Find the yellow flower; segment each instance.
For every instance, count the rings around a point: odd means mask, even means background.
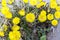
[[[6,32],[8,28],[8,26],[4,24],[3,27],[4,31]]]
[[[8,12],[4,14],[5,18],[10,19],[12,18],[12,13],[10,12]]]
[[[2,7],[1,12],[5,17],[6,18],[11,19],[12,17],[12,13],[10,12],[8,7],[6,6],[4,7]]]
[[[2,31],[0,31],[0,36],[3,37],[4,36],[4,32]]]
[[[18,13],[22,16],[26,15],[25,14],[25,10],[23,8],[21,11],[20,9]]]
[[[35,17],[34,13],[30,13],[26,15],[26,21],[29,22],[34,22],[35,18]]]
[[[14,1],[15,0],[8,0],[8,4],[12,4]]]
[[[28,0],[23,0],[24,3],[28,3]]]
[[[7,5],[6,0],[2,0],[1,4],[3,5],[1,6],[6,6]]]
[[[42,10],[38,17],[38,20],[41,22],[45,22],[47,18],[46,17],[46,11]]]
[[[52,20],[54,18],[53,15],[54,14],[48,14],[47,16],[48,20]]]
[[[57,6],[56,9],[58,11],[60,11],[60,6]]]
[[[57,26],[58,25],[58,21],[56,20],[52,20],[51,23],[53,26]]]
[[[14,19],[13,17],[12,23],[15,24],[19,24],[20,22],[20,18],[16,17]]]
[[[17,25],[13,25],[12,30],[14,31],[18,31],[20,28],[21,27]]]
[[[56,8],[57,7],[57,3],[55,2],[51,2],[50,5],[51,8]]]
[[[36,7],[39,8],[42,6],[45,6],[46,4],[46,2],[42,2],[38,4],[37,3]]]
[[[41,15],[41,14],[38,16],[38,20],[41,22],[45,22],[46,20],[46,15],[42,15],[44,14]]]
[[[40,14],[45,15],[47,14],[45,10],[42,10]]]
[[[46,4],[47,3],[42,1],[41,4],[42,7],[44,5],[45,7]]]
[[[18,31],[10,31],[9,34],[9,39],[12,40],[20,40],[21,36],[21,33]]]
[[[42,2],[44,0],[39,0],[37,1]]]
[[[56,2],[56,0],[50,0],[50,2]]]
[[[60,12],[58,11],[56,11],[54,15],[55,17],[55,18],[59,19],[60,17]]]
[[[1,8],[1,13],[3,14],[7,13],[8,10],[9,12],[9,7],[5,6]]]
[[[40,2],[39,4],[36,5],[37,8],[40,8],[41,6]]]
[[[37,4],[37,0],[30,0],[30,4],[33,6],[35,6]]]

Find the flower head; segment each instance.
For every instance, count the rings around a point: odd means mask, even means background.
[[[42,10],[40,14],[41,15],[46,15],[47,14],[45,10]]]
[[[10,19],[12,18],[12,13],[8,11],[8,12],[4,14],[5,18]]]
[[[18,13],[22,16],[26,15],[25,14],[25,10],[23,8],[21,11],[20,9]]]
[[[5,17],[5,18],[10,19],[12,18],[12,13],[10,12],[8,7],[6,6],[4,7],[2,7],[1,12]]]
[[[58,21],[56,20],[52,20],[51,23],[53,26],[57,26],[58,25]]]
[[[56,11],[54,15],[55,17],[55,18],[59,19],[60,17],[60,12],[58,11]]]
[[[23,0],[24,3],[28,3],[28,0]]]
[[[7,31],[8,27],[8,26],[4,24],[3,26],[5,33]]]
[[[60,6],[57,6],[56,9],[58,11],[60,11]]]
[[[21,27],[17,25],[13,25],[12,30],[14,31],[18,31],[20,28]]]
[[[6,11],[9,11],[9,7],[5,6],[1,8],[1,12],[3,15],[8,12]]]
[[[42,2],[44,0],[39,0],[37,1]]]
[[[52,8],[56,8],[57,7],[57,3],[53,1],[53,2],[50,3],[50,7]]]
[[[20,22],[20,18],[16,17],[14,19],[13,17],[12,23],[15,24],[19,24]]]
[[[26,15],[26,21],[29,22],[34,22],[35,18],[35,15],[32,13],[30,13]]]
[[[19,40],[21,37],[21,33],[18,31],[10,31],[9,34],[9,39],[12,40]]]
[[[47,18],[46,17],[46,11],[42,10],[38,17],[38,20],[41,22],[45,22]]]
[[[1,2],[2,6],[6,6],[7,5],[6,0],[2,0],[2,4]]]
[[[48,20],[52,20],[54,18],[53,15],[54,14],[48,14],[47,16]]]
[[[45,22],[46,20],[46,15],[40,15],[39,14],[38,19],[40,22]]]
[[[0,31],[0,36],[3,37],[4,36],[4,32],[2,31]]]
[[[30,4],[33,6],[35,6],[37,4],[37,0],[30,0]]]

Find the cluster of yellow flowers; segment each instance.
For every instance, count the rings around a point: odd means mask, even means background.
[[[20,23],[20,18],[16,17],[15,18],[14,17],[12,21],[13,25],[11,29],[13,30],[9,32],[9,36],[10,40],[20,40],[21,36],[21,34],[19,30],[20,28],[20,26],[16,25]]]
[[[37,0],[39,1],[35,0],[23,0],[24,3],[30,3],[30,5],[35,6],[38,8],[42,7],[40,6],[45,6],[46,4],[47,3],[42,1],[44,0]]]
[[[58,25],[58,21],[56,19],[58,19],[60,19],[60,12],[58,11],[56,11],[53,15],[52,13],[48,13],[48,16],[45,10],[42,10],[39,15],[38,18],[39,21],[41,22],[45,22],[47,19],[51,21],[51,23],[53,26],[57,26],[57,23]],[[29,12],[26,16],[26,21],[31,23],[34,22],[36,17],[35,18],[35,14],[30,12],[30,14]],[[25,16],[25,11],[21,11],[20,9],[19,13],[22,17],[22,12]],[[18,20],[20,19],[15,18],[17,19],[14,21],[13,19],[14,22],[16,23],[15,24],[19,22]],[[52,22],[54,21],[52,20],[56,20],[57,21],[57,22]],[[17,20],[17,22],[15,22],[15,21]],[[57,18],[55,19],[53,19],[55,18]]]
[[[18,17],[14,17],[13,19],[13,16],[11,12],[10,11],[9,7],[7,7],[7,3],[6,0],[2,0],[2,4],[1,2],[2,5],[1,12],[4,16],[6,19],[12,19],[12,21],[13,25],[11,29],[12,31],[9,32],[9,36],[10,40],[19,40],[21,37],[21,32],[18,30],[20,30],[20,26],[17,25],[21,22],[21,19]],[[46,14],[48,13],[44,10],[42,10],[39,14],[37,20],[38,18],[38,21],[42,23],[47,21],[48,19],[50,21],[53,26],[57,26],[58,24],[58,20],[56,19],[60,19],[60,13],[59,9],[60,11],[60,6],[57,5],[56,0],[50,0],[50,6],[49,4],[50,8],[55,8],[56,10],[54,14],[50,13]],[[24,16],[27,23],[28,22],[33,23],[35,21],[36,17],[34,13],[32,12],[30,12],[26,14],[26,13],[25,9],[22,9],[18,11],[18,13],[20,16]],[[41,6],[45,6],[46,4],[46,2],[44,2],[41,0],[36,1],[38,0],[23,0],[24,3],[30,3],[30,5],[35,6],[38,8],[41,8]],[[4,36],[4,33],[7,31],[8,27],[8,26],[4,24],[3,26],[4,30],[3,28],[4,31],[0,31],[0,36]],[[8,4],[12,4],[14,1],[15,0],[8,0]],[[0,30],[2,30],[1,28]],[[49,10],[48,11],[49,13]]]
[[[1,12],[5,17],[6,18],[11,19],[12,18],[12,14],[9,9],[9,7],[7,7],[7,5],[6,0],[2,0],[2,5]]]
[[[16,17],[14,19],[13,17],[12,23],[14,24],[11,29],[12,31],[9,32],[9,39],[12,40],[20,40],[21,36],[21,34],[19,30],[20,28],[20,26],[16,25],[20,22],[20,18]],[[12,17],[12,13],[10,11],[9,7],[7,7],[7,1],[6,3],[7,0],[2,0],[1,5],[2,3],[1,13],[3,14],[6,19],[11,19]],[[4,24],[3,27],[3,31],[1,27],[0,29],[0,35],[1,37],[5,36],[5,34],[6,30],[7,32],[8,26]],[[13,0],[8,0],[8,5],[9,4],[11,4],[15,1]]]
[[[9,32],[9,36],[10,40],[20,40],[21,36],[21,34],[19,30],[20,28],[21,27],[17,25],[13,25],[12,29],[13,30]]]
[[[41,22],[45,22],[47,19],[51,21],[51,23],[53,26],[57,26],[58,22],[58,20],[56,20],[56,19],[60,19],[60,13],[58,12],[59,13],[55,12],[54,14],[48,13],[50,14],[46,15],[46,11],[42,10],[38,17],[38,20]],[[55,20],[54,17],[56,18]]]
[[[56,0],[50,0],[50,6],[49,4],[50,8],[56,9],[58,12],[60,9],[60,5],[59,7],[56,1]]]
[[[1,37],[4,37],[4,35],[8,28],[8,26],[4,24],[3,25],[2,28],[0,28],[0,35]],[[3,29],[2,29],[3,28]]]
[[[11,19],[12,18],[12,14],[9,10],[9,8],[7,6],[7,1],[6,3],[7,0],[2,0],[1,5],[2,5],[1,12],[4,16],[6,18]],[[1,29],[0,27],[0,36],[2,36],[3,37],[8,28],[9,27],[5,24],[4,23]],[[8,0],[10,1],[11,1],[13,0]],[[2,28],[3,28],[3,29],[2,30]]]
[[[57,6],[56,0],[50,0],[50,7],[52,8],[56,8]]]

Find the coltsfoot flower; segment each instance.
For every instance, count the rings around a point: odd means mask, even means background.
[[[60,6],[57,6],[56,9],[58,11],[60,11]]]
[[[24,3],[28,3],[28,0],[23,0]]]
[[[0,31],[0,36],[3,37],[4,36],[4,32],[2,31]]]
[[[50,7],[52,8],[56,8],[57,7],[57,3],[53,1],[54,2],[50,2]]]
[[[12,13],[10,12],[8,12],[4,14],[5,18],[10,19],[12,18]]]
[[[50,20],[54,19],[54,18],[53,14],[48,14],[47,16],[48,20]]]
[[[37,4],[37,0],[30,0],[30,4],[33,6],[35,6]]]
[[[57,26],[58,24],[58,20],[55,20],[55,19],[51,21],[51,23],[53,26]]]
[[[6,0],[2,0],[2,3],[1,1],[2,6],[6,6],[7,4],[6,5]]]
[[[38,20],[41,22],[45,22],[47,18],[46,17],[46,11],[42,10],[38,17]]]
[[[44,0],[39,0],[37,1],[42,2]]]
[[[4,24],[3,27],[4,31],[6,32],[8,28],[8,26]]]
[[[18,31],[20,28],[21,27],[17,25],[13,25],[12,28],[13,31]]]
[[[40,14],[41,15],[46,15],[47,14],[45,10],[42,10]]]
[[[56,11],[54,15],[55,17],[55,18],[59,19],[60,17],[60,11]]]
[[[18,31],[10,31],[9,34],[9,39],[12,40],[20,40],[21,36],[21,33]]]
[[[36,5],[37,8],[41,8],[41,7],[46,5],[46,2],[42,2]]]
[[[31,23],[35,21],[35,17],[34,13],[28,13],[26,16],[26,20],[27,22],[31,22]]]
[[[25,10],[23,8],[21,11],[20,9],[18,13],[22,16],[26,15],[25,14]]]
[[[3,15],[8,12],[6,11],[9,11],[9,7],[5,6],[1,8],[1,12]]]
[[[5,18],[10,19],[12,18],[12,13],[10,12],[8,7],[6,6],[4,7],[2,7],[1,12],[5,17]]]
[[[20,22],[20,18],[16,17],[14,19],[13,17],[12,23],[15,24],[19,24]]]
[[[38,19],[40,22],[45,22],[47,18],[46,19],[46,15],[40,15],[39,14]]]

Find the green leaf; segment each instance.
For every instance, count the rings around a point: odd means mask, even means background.
[[[39,39],[42,40],[46,40],[46,35],[44,35]]]
[[[6,40],[10,40],[8,36],[6,39]]]

